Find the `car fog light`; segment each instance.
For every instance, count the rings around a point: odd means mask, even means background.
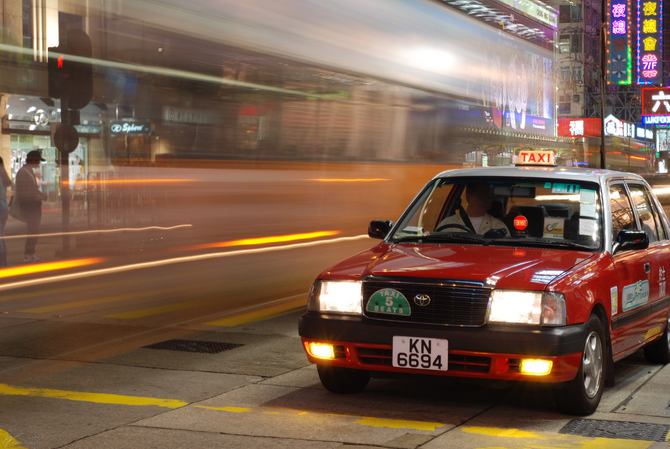
[[[319,343],[308,343],[308,351],[312,356],[316,358],[327,359],[333,359],[335,358],[333,346],[329,344]]]
[[[546,375],[550,373],[552,368],[553,362],[549,360],[529,359],[523,359],[520,366],[520,370],[522,374],[535,375]]]

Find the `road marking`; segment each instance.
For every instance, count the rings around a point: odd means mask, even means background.
[[[442,423],[394,419],[369,417],[352,415],[334,414],[325,414],[303,412],[297,413],[297,416],[304,416],[309,414],[311,416],[332,416],[350,419],[357,419],[354,423],[364,426],[385,428],[402,429],[408,429],[434,431],[436,428],[446,426]],[[244,412],[251,412],[271,415],[292,416],[296,416],[296,412],[275,412],[259,410],[253,410],[248,408],[230,407],[209,407],[196,405],[193,407],[217,411],[221,411],[237,413]]]
[[[299,299],[258,310],[253,312],[245,313],[235,316],[204,323],[206,325],[232,327],[240,325],[272,318],[293,312],[306,306],[306,294],[301,294]]]
[[[279,246],[212,253],[190,256],[186,256],[141,263],[125,265],[88,271],[21,281],[0,285],[0,290],[5,290],[54,282],[59,282],[89,277],[163,266],[165,265],[183,263],[242,255],[279,251],[290,249],[302,248],[326,244],[363,239],[368,239],[369,235],[359,235],[350,237],[342,237],[333,239],[299,243]]]
[[[12,436],[7,432],[1,429],[0,430],[0,447],[3,448],[22,449],[26,449],[17,439]]]
[[[251,412],[251,410],[247,408],[233,407],[218,407],[202,406],[197,405],[193,406],[196,408],[200,408],[210,410],[224,411],[236,413]]]
[[[407,420],[391,419],[368,417],[363,417],[354,423],[366,426],[399,429],[406,428],[418,430],[434,431],[439,427],[443,427],[445,424],[434,422],[428,422]]]
[[[95,299],[78,301],[67,303],[56,304],[51,306],[40,307],[36,308],[19,310],[16,312],[29,313],[44,313],[92,305],[94,305],[131,299],[136,299],[149,296],[158,295],[174,291],[174,289],[166,289],[164,290],[133,293],[121,295],[111,296]]]
[[[9,295],[0,297],[0,301],[6,301],[20,299],[30,298],[38,296],[47,296],[59,294],[64,293],[69,293],[76,292],[84,290],[97,288],[106,287],[117,285],[114,281],[113,283],[108,283],[100,284],[93,286],[81,286],[64,288],[58,289],[54,289],[46,291],[42,291]]]
[[[126,312],[104,316],[104,318],[127,319],[135,319],[153,315],[162,314],[210,304],[219,300],[218,297],[214,299],[201,299],[188,301],[164,306],[160,306],[136,310],[134,311]]]
[[[5,301],[29,298],[38,297],[45,297],[65,293],[71,293],[86,290],[92,290],[109,287],[119,286],[119,282],[110,282],[106,283],[102,283],[64,288],[38,291],[4,296],[0,297],[0,302]],[[124,281],[123,285],[126,286],[144,283],[150,283],[156,281],[163,281],[164,277],[156,277],[148,279],[132,280]]]
[[[651,441],[630,440],[624,439],[614,439],[598,437],[587,437],[572,435],[565,435],[547,432],[531,432],[514,429],[493,428],[481,427],[466,427],[457,429],[462,432],[472,434],[501,438],[530,439],[541,441],[534,443],[532,447],[539,449],[560,449],[564,448],[579,449],[647,449],[655,442]],[[505,447],[504,442],[502,446],[498,440],[490,442],[496,447]],[[518,443],[514,443],[515,448]]]
[[[75,401],[109,404],[140,406],[152,406],[150,405],[175,409],[189,405],[189,403],[177,400],[133,396],[99,393],[90,393],[71,391],[36,388],[15,387],[4,384],[0,384],[0,395],[26,396],[61,399]]]

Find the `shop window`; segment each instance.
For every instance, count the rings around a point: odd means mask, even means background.
[[[22,0],[22,30],[23,48],[32,48],[33,44],[32,27],[32,4],[31,0]]]
[[[570,49],[571,39],[570,40],[570,35],[561,35],[559,39],[559,51],[561,54],[565,54],[569,53]]]
[[[571,12],[571,21],[574,22],[581,22],[582,20],[582,13],[581,6],[579,5],[572,5],[570,6]]]
[[[571,21],[571,14],[570,5],[560,5],[559,8],[559,23],[570,23]]]
[[[571,43],[570,52],[573,53],[582,53],[582,35],[580,34],[575,34],[571,35]]]

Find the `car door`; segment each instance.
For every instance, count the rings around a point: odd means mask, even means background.
[[[612,255],[617,277],[616,291],[611,286],[612,306],[612,344],[614,357],[621,356],[643,342],[648,327],[649,317],[647,308],[650,300],[651,278],[651,263],[649,253],[645,250],[619,250]],[[611,215],[612,237],[612,249],[615,250],[617,235],[622,229],[635,229],[639,228],[629,193],[623,181],[614,181],[609,186],[609,196]]]
[[[666,272],[670,267],[669,255],[670,245],[652,194],[646,184],[628,181],[627,184],[641,229],[647,233],[650,243],[647,251],[650,262],[650,288],[649,327],[643,337],[647,339],[652,338],[662,331],[668,316],[667,308],[670,303],[666,286]]]

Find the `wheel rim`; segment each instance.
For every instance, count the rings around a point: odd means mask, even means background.
[[[668,346],[668,351],[670,351],[670,319],[669,317],[668,322],[666,325],[665,338],[666,336],[666,342]]]
[[[596,332],[591,332],[587,338],[583,355],[582,368],[584,379],[584,386],[586,395],[590,398],[595,397],[599,390],[602,376],[603,365],[602,348],[601,340],[599,336]]]

